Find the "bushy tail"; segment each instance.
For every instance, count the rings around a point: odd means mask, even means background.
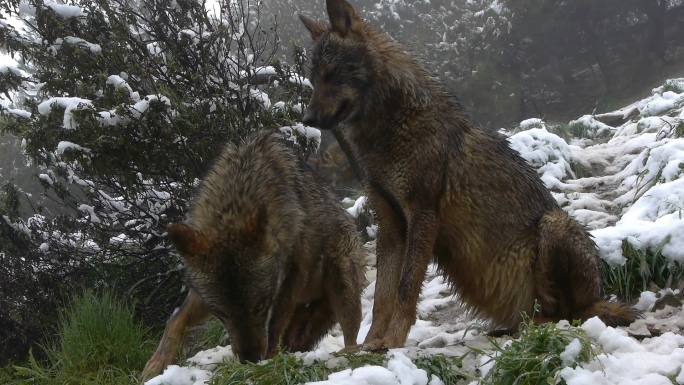
[[[556,287],[558,295],[554,298],[549,299],[543,296],[544,292],[537,296],[542,299],[542,310],[545,298],[548,304],[556,304],[561,309],[566,309],[567,313],[561,312],[558,316],[584,320],[597,316],[608,326],[626,326],[639,317],[639,312],[625,304],[603,301],[599,268],[599,258],[597,248],[584,227],[561,210],[552,210],[544,215],[540,223],[540,250],[537,268],[537,284],[541,287]]]
[[[621,326],[628,326],[639,317],[640,319],[640,313],[630,306],[623,303],[601,300],[588,307],[575,317],[584,320],[597,316],[607,325],[612,327]]]

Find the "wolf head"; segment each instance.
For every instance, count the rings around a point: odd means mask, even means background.
[[[217,239],[193,228],[193,224],[173,224],[168,227],[169,237],[181,254],[186,264],[186,278],[190,287],[197,292],[213,314],[222,321],[230,335],[233,351],[241,361],[256,362],[265,358],[268,348],[270,324],[274,315],[273,309],[283,278],[283,270],[282,261],[274,248],[269,246],[264,234],[265,215],[257,214],[239,226],[242,228],[231,237]]]
[[[311,80],[314,86],[314,91],[304,119],[305,124],[331,130],[341,123],[367,119],[388,110],[402,107],[417,108],[423,107],[429,103],[430,93],[430,76],[396,43],[386,34],[378,32],[365,23],[350,4],[344,0],[326,0],[330,25],[324,24],[300,14],[300,19],[309,31],[314,42],[314,46],[311,61]]]

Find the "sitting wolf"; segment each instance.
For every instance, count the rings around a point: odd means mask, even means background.
[[[346,0],[326,0],[330,25],[300,16],[314,40],[311,77],[315,88],[304,121],[308,125],[333,130],[341,146],[362,178],[379,225],[377,248],[378,275],[376,283],[372,325],[364,344],[369,350],[402,346],[416,317],[416,305],[428,264],[433,257],[463,300],[479,313],[492,319],[497,326],[515,330],[523,312],[532,313],[536,300],[541,308],[536,320],[583,319],[597,315],[611,325],[628,325],[635,317],[634,311],[623,304],[605,302],[602,298],[597,249],[586,230],[561,210],[535,171],[509,145],[504,136],[470,125],[459,106],[443,87],[396,42],[361,19]]]
[[[203,320],[211,314],[222,321],[229,333],[233,351],[240,360],[254,362],[270,357],[280,348],[290,351],[309,351],[338,321],[342,326],[345,346],[355,346],[361,319],[360,295],[364,284],[364,259],[353,221],[336,202],[332,195],[304,165],[278,134],[260,133],[238,146],[228,145],[204,180],[186,223],[168,225],[168,235],[184,259],[189,293],[184,303],[171,317],[156,351],[145,367],[143,377],[148,378],[157,374],[174,361],[186,328]]]

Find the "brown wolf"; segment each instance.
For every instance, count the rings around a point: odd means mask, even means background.
[[[315,87],[304,124],[334,130],[343,148],[365,180],[365,187],[379,223],[377,246],[378,269],[372,325],[364,345],[366,349],[402,347],[416,315],[416,303],[428,263],[433,256],[464,301],[476,311],[491,318],[496,326],[515,329],[521,319],[521,312],[532,312],[536,300],[541,306],[539,320],[580,319],[598,315],[611,325],[627,325],[636,317],[632,309],[620,304],[610,304],[602,300],[597,251],[595,245],[584,228],[561,210],[534,170],[511,148],[503,136],[475,127],[468,122],[457,103],[400,45],[362,20],[349,3],[343,0],[326,0],[330,26],[304,16],[300,17],[314,39],[311,78]]]
[[[262,133],[238,146],[228,145],[205,178],[186,223],[169,225],[168,235],[181,254],[186,264],[186,280],[190,289],[186,300],[170,319],[158,348],[144,370],[145,379],[157,374],[173,361],[187,327],[200,322],[211,314],[222,321],[229,333],[233,350],[239,359],[255,362],[273,355],[278,348],[291,351],[309,351],[337,321],[341,324],[346,347],[355,346],[361,319],[360,295],[364,284],[364,260],[353,222],[332,196],[296,156],[290,147],[274,134]]]

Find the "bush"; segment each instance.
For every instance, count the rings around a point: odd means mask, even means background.
[[[559,380],[559,373],[561,369],[569,364],[574,366],[574,363],[564,363],[561,355],[569,344],[576,339],[581,343],[581,349],[574,361],[579,362],[587,361],[595,355],[590,341],[582,329],[571,327],[563,329],[552,323],[537,325],[528,320],[522,325],[519,339],[512,341],[508,347],[504,346],[493,340],[495,354],[493,358],[495,364],[482,382],[486,385],[526,385],[557,384]],[[565,383],[561,380],[561,384]]]
[[[654,250],[642,250],[633,246],[629,241],[623,239],[622,252],[626,260],[623,265],[615,266],[602,260],[602,277],[604,289],[607,293],[615,295],[628,302],[635,301],[643,291],[655,288],[663,288],[676,287],[684,278],[684,268],[681,264],[667,259],[662,253],[662,248],[670,239],[666,239],[661,246]]]
[[[125,0],[76,2],[58,8],[43,0],[12,1],[1,3],[1,18],[11,17],[26,28],[17,28],[0,20],[0,47],[21,59],[18,70],[24,80],[0,76],[0,91],[15,95],[11,109],[0,108],[0,130],[21,139],[23,151],[38,171],[43,198],[7,184],[0,192],[0,325],[17,333],[0,332],[0,363],[24,360],[28,347],[36,344],[36,331],[55,322],[58,300],[84,287],[108,288],[124,298],[136,298],[136,312],[148,326],[161,327],[171,309],[183,299],[180,259],[166,237],[167,224],[184,220],[186,208],[212,160],[227,141],[239,142],[248,133],[292,124],[300,119],[304,93],[310,92],[310,83],[298,75],[303,64],[302,51],[297,51],[295,66],[286,65],[276,54],[280,46],[276,26],[270,27],[262,16],[260,0],[218,1],[219,13],[207,12],[204,2],[167,0],[133,2]]]
[[[79,296],[61,314],[56,341],[44,348],[48,359],[44,362],[39,362],[31,355],[28,365],[16,368],[17,383],[60,384],[133,384],[137,375],[153,352],[154,345],[143,326],[134,319],[132,306],[125,304],[109,293],[97,294],[87,290],[83,295]]]
[[[326,380],[330,374],[350,368],[353,369],[369,365],[376,366],[385,366],[387,362],[387,356],[383,354],[368,353],[354,354],[336,354],[335,356],[340,359],[337,366],[329,369],[327,361],[318,361],[308,364],[295,355],[280,353],[268,361],[256,364],[250,363],[242,364],[236,361],[229,361],[221,364],[210,382],[211,385],[241,385],[250,383],[262,385],[292,385]],[[447,357],[442,355],[420,357],[414,362],[417,367],[426,371],[429,379],[433,374],[441,379],[445,385],[455,384],[458,380],[468,378],[462,370],[462,359],[458,357]]]

